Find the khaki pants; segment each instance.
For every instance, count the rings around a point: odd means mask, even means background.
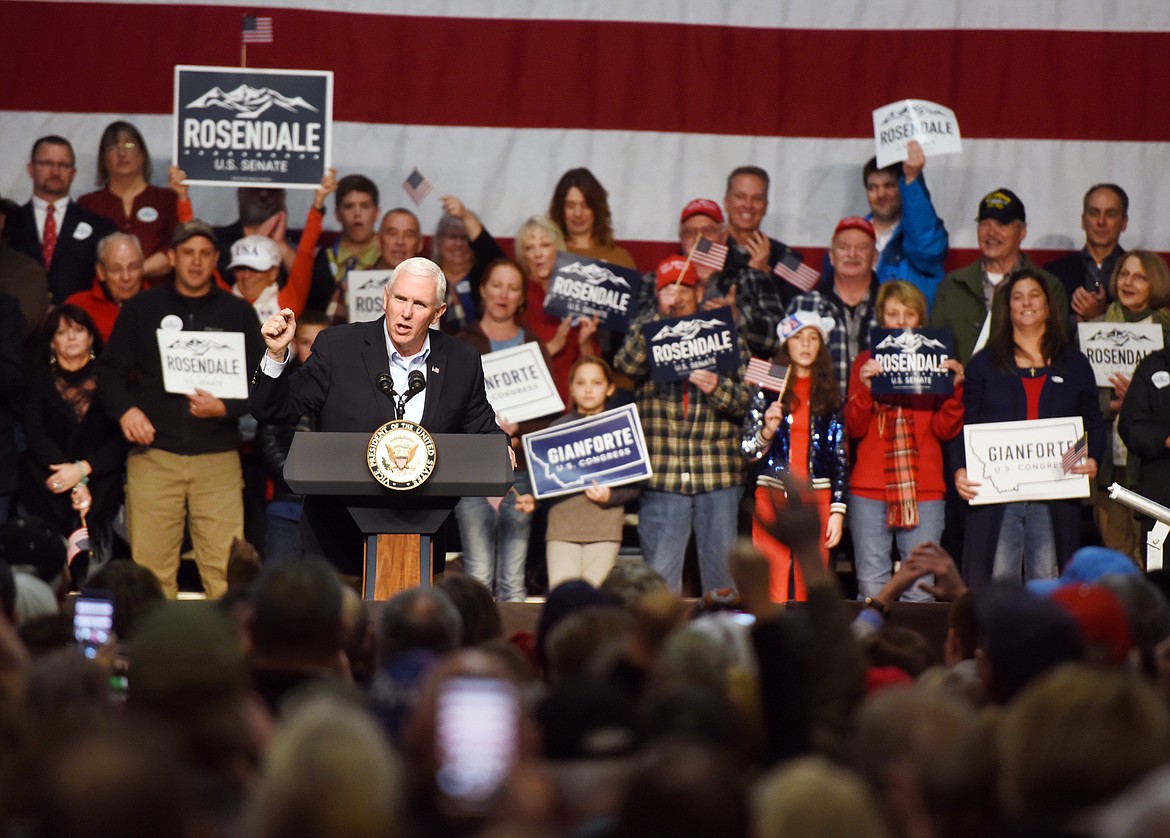
[[[562,582],[572,579],[583,578],[595,587],[600,586],[616,562],[620,547],[620,542],[577,543],[554,540],[546,542],[546,554],[550,591]]]
[[[206,595],[210,598],[221,597],[226,589],[226,569],[231,541],[243,534],[242,473],[237,451],[195,455],[179,455],[147,447],[130,454],[127,463],[126,509],[128,529],[133,560],[155,573],[168,597],[177,596],[177,575],[185,523],[189,526],[196,560]]]

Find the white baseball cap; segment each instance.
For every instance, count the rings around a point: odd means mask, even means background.
[[[271,239],[265,236],[257,235],[250,235],[239,240],[231,247],[231,261],[228,268],[245,267],[258,271],[266,271],[281,264],[281,255],[277,244]]]

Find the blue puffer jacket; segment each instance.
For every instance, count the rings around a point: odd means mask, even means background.
[[[933,206],[922,174],[908,185],[901,177],[899,182],[902,210],[900,223],[881,255],[876,271],[880,283],[896,280],[904,280],[916,286],[926,297],[928,307],[933,304],[935,294],[945,272],[945,261],[949,244],[949,236],[943,222],[937,215]],[[822,275],[831,282],[833,271],[827,252],[823,264]]]

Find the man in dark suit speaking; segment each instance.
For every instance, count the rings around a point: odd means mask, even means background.
[[[438,265],[420,256],[399,263],[384,290],[384,319],[329,327],[316,337],[311,355],[302,367],[288,374],[289,348],[296,326],[292,310],[286,309],[266,320],[261,329],[268,350],[253,380],[249,403],[252,414],[261,422],[295,424],[306,412],[318,415],[318,431],[373,433],[380,425],[395,418],[395,408],[402,407],[402,418],[415,421],[433,433],[499,433],[502,449],[507,449],[506,438],[496,424],[494,412],[486,397],[480,356],[473,347],[429,327],[438,322],[446,307],[446,280]],[[312,497],[305,500],[302,536],[307,550],[325,555],[344,572],[352,572],[361,562],[361,538],[343,508],[326,498]],[[386,394],[385,375],[391,378],[393,397]],[[425,388],[417,390],[418,372],[425,378]]]

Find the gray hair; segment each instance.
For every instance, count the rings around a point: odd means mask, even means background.
[[[445,276],[441,268],[433,261],[424,257],[415,256],[402,261],[394,268],[386,287],[391,292],[400,274],[406,274],[434,281],[436,290],[436,307],[446,302],[447,284]]]
[[[98,242],[96,250],[96,258],[98,263],[104,263],[104,258],[109,248],[119,243],[126,243],[136,252],[139,258],[145,260],[145,256],[140,241],[136,235],[119,232],[115,232],[104,237]]]

